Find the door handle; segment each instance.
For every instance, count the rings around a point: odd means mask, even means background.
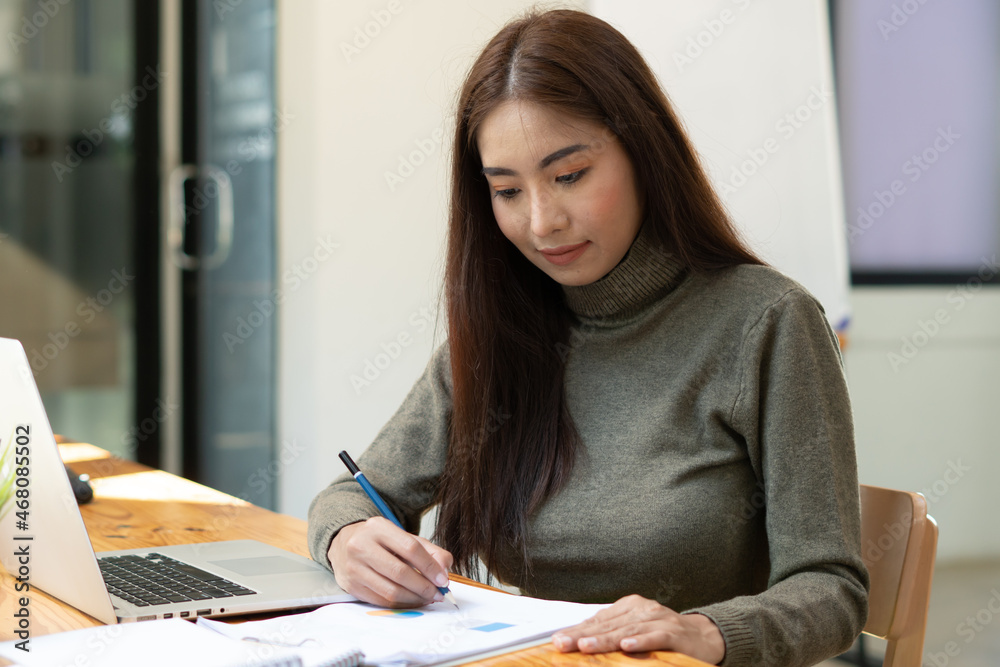
[[[185,164],[178,166],[171,171],[168,184],[170,203],[167,238],[171,256],[175,264],[184,270],[215,269],[222,265],[228,256],[232,246],[234,221],[232,185],[228,174],[217,166]],[[185,181],[201,177],[209,182],[214,183],[217,191],[214,197],[204,195],[208,200],[215,199],[217,203],[217,213],[216,246],[212,253],[202,257],[192,255],[184,251],[187,213],[184,187]]]

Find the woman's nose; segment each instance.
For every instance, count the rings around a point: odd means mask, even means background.
[[[541,191],[532,198],[530,214],[530,225],[533,234],[538,237],[545,237],[555,231],[566,228],[569,220],[566,213],[552,194],[546,191]]]

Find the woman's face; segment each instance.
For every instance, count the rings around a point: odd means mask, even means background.
[[[534,103],[513,101],[504,103],[487,116],[478,132],[477,141],[494,213],[502,233],[534,264],[558,283],[569,286],[584,285],[600,279],[619,263],[636,237],[643,213],[631,163],[617,138],[606,126],[566,115]]]

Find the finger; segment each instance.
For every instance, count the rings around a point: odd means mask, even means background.
[[[364,586],[374,591],[382,603],[387,602],[410,605],[428,603],[441,597],[435,586],[409,565],[397,552],[406,552],[408,542],[412,553],[412,546],[421,549],[415,537],[406,533],[387,520],[378,517],[366,521],[361,528],[353,532],[341,547],[346,553],[340,560],[342,564],[335,572],[342,587],[358,597],[356,586]],[[402,593],[382,579],[405,589],[409,592]]]
[[[625,597],[576,626],[560,631],[553,636],[553,644],[561,651],[599,652],[617,650],[622,640],[630,636],[641,634],[640,629],[648,624],[652,628],[663,628],[665,623],[675,623],[678,616],[676,612],[654,601],[635,595]]]
[[[552,636],[552,642],[560,651],[571,651],[578,650],[577,643],[580,639],[601,633],[604,628],[602,623],[592,618],[577,625],[559,631]]]
[[[441,594],[420,575],[388,551],[378,550],[365,559],[352,558],[347,567],[337,573],[337,578],[342,587],[363,601],[390,607],[411,607],[426,604],[433,599],[442,598]],[[414,591],[411,587],[424,588],[424,591]]]
[[[594,653],[624,650],[633,652],[651,650],[682,650],[682,646],[678,642],[684,640],[677,635],[679,629],[672,620],[657,619],[657,620],[626,624],[608,629],[603,632],[577,639],[578,651],[585,653]]]
[[[402,560],[422,575],[430,588],[445,587],[449,585],[449,579],[447,571],[429,552],[429,548],[436,549],[434,545],[424,539],[405,532],[393,526],[394,530],[385,534],[384,546],[395,554]]]
[[[668,633],[666,633],[661,630],[642,632],[637,634],[622,638],[619,643],[621,650],[628,652],[643,652],[655,650],[662,650],[669,648],[680,649],[681,647],[673,643],[674,637]]]
[[[602,650],[617,650],[618,642],[623,638],[636,633],[636,627],[632,624],[624,625],[612,622],[586,626],[577,626],[571,629],[561,631],[553,636],[552,640],[554,645],[561,651],[567,651],[578,650],[582,652],[598,652]]]
[[[612,605],[598,612],[593,616],[577,625],[557,632],[557,636],[572,639],[575,647],[575,641],[583,637],[590,636],[606,632],[612,628],[620,625],[630,618],[638,620],[640,614],[646,611],[646,603],[652,602],[640,596],[628,596],[618,600]],[[657,608],[666,609],[659,605],[654,603]]]
[[[371,573],[357,588],[354,595],[363,601],[383,607],[396,608],[406,608],[422,606],[427,602],[415,595],[411,591],[376,573]]]
[[[562,652],[582,650],[579,646],[579,641],[584,638],[591,637],[602,634],[614,626],[597,621],[593,617],[580,624],[559,631],[552,636],[552,643]]]
[[[577,650],[582,653],[602,653],[619,650],[622,639],[636,635],[637,628],[633,627],[625,627],[606,632],[580,638],[577,641]]]
[[[424,538],[417,536],[417,538],[435,561],[439,564],[443,572],[447,576],[454,562],[454,558],[450,552]]]
[[[413,548],[404,542],[391,541],[387,543],[382,543],[365,559],[372,571],[394,584],[407,590],[424,604],[443,598],[435,584],[412,566]],[[369,581],[369,585],[376,585],[383,586],[383,584]],[[423,549],[411,539],[410,544],[416,544],[416,548]],[[404,596],[408,600],[410,596]]]
[[[382,606],[415,605],[420,603],[413,602],[413,594],[385,578],[372,568],[369,562],[356,556],[352,553],[351,557],[346,560],[342,566],[336,568],[334,573],[337,582],[342,589],[362,601]],[[353,552],[359,551],[356,547],[349,550]]]

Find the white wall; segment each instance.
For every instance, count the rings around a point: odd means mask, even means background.
[[[1000,469],[1000,293],[996,287],[979,289],[975,279],[951,286],[928,288],[857,288],[852,291],[854,314],[845,360],[854,409],[860,481],[864,483],[925,492],[931,513],[940,524],[938,562],[1000,557],[1000,521],[996,520],[997,494],[996,472]]]
[[[347,3],[298,0],[278,4],[279,76],[278,106],[290,118],[279,140],[278,276],[299,266],[304,279],[290,274],[279,318],[279,438],[283,444],[279,510],[304,517],[310,499],[344,468],[336,455],[342,448],[359,455],[389,418],[426,365],[436,340],[433,329],[442,277],[448,187],[446,149],[451,133],[450,119],[460,83],[474,56],[508,19],[533,3],[522,0],[439,0],[430,4],[408,0],[369,0]],[[340,245],[328,260],[314,262],[313,251],[324,238]],[[368,362],[384,366],[367,386],[353,386],[352,375],[362,379]],[[402,182],[387,183],[386,172],[402,174]],[[422,162],[410,172],[400,161]],[[366,28],[374,37],[357,38]]]

